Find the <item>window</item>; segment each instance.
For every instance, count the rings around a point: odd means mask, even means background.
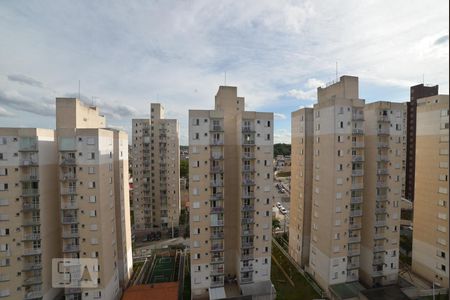
[[[88,167],[88,174],[95,174],[95,167]]]
[[[200,202],[196,201],[197,202],[193,202],[193,208],[200,208]]]
[[[93,137],[89,137],[87,140],[87,144],[90,145],[95,145],[95,138]]]
[[[88,187],[91,188],[91,189],[96,187],[95,181],[91,181],[88,183]]]
[[[8,169],[6,168],[0,168],[0,176],[7,176],[8,174]]]
[[[91,152],[89,155],[89,159],[91,160],[95,160],[95,152]]]
[[[96,196],[91,196],[93,195],[89,196],[89,202],[91,203],[95,203],[96,201]]]

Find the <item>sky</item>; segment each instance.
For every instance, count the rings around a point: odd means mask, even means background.
[[[150,102],[161,102],[166,110],[166,117],[180,120],[180,144],[187,145],[188,109],[213,109],[215,95],[220,85],[226,84],[238,87],[238,95],[245,97],[246,109],[275,113],[275,142],[290,142],[290,116],[292,111],[316,103],[316,89],[342,75],[359,76],[360,97],[370,102],[382,100],[400,102],[409,100],[409,86],[421,83],[440,85],[440,94],[449,94],[449,0],[350,0],[346,1],[234,0],[213,1],[209,0],[81,1],[14,0],[0,2],[0,127],[55,127],[55,97],[77,97],[79,89],[83,101],[96,105],[106,117],[108,126],[131,131],[131,119],[149,117]]]

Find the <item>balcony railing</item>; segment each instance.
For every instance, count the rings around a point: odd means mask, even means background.
[[[222,173],[223,171],[223,167],[221,166],[212,166],[210,169],[211,173]]]
[[[215,220],[213,221],[212,219],[211,224],[211,226],[224,226],[224,220]]]
[[[75,165],[76,163],[76,158],[74,157],[62,157],[61,160],[61,165]]]
[[[375,211],[376,214],[385,214],[387,212],[386,209],[387,208],[376,208]]]
[[[387,128],[378,128],[377,130],[377,134],[380,135],[389,135],[389,129]]]
[[[241,266],[241,272],[249,272],[253,271],[253,266],[251,265],[247,265],[249,266]]]
[[[215,160],[219,160],[223,159],[223,153],[213,152],[211,155],[211,159]]]
[[[22,196],[34,196],[39,195],[39,189],[35,188],[23,188],[22,191]]]
[[[62,236],[64,238],[78,238],[79,236],[79,232],[77,231],[63,231]]]
[[[377,195],[376,197],[376,201],[382,202],[387,201],[387,195]]]
[[[375,226],[378,227],[382,227],[386,226],[386,220],[378,220],[380,221],[375,221]]]
[[[224,237],[224,232],[212,232],[211,235],[211,239],[223,239]]]
[[[248,139],[250,140],[244,139],[243,142],[244,145],[253,145],[255,144],[255,140],[253,139]]]
[[[241,283],[249,283],[253,282],[253,278],[249,277],[251,278],[242,278],[240,279]]]
[[[211,276],[215,276],[220,275],[224,273],[224,269],[223,267],[221,268],[212,268],[210,274]]]
[[[348,251],[348,255],[351,256],[356,256],[360,255],[360,249],[349,249]]]
[[[376,183],[376,187],[379,188],[387,188],[388,186],[388,182],[386,181],[379,181]]]
[[[21,159],[19,163],[20,163],[20,166],[36,166],[38,165],[38,161],[35,159]]]
[[[242,132],[255,132],[255,129],[251,126],[246,126],[242,127]]]
[[[252,236],[254,235],[254,231],[252,230],[242,230],[241,235],[242,236]]]
[[[19,145],[19,151],[22,152],[34,152],[38,151],[38,144],[35,140],[34,142],[20,142]]]
[[[24,285],[30,285],[41,284],[42,282],[42,277],[40,276],[35,276],[33,277],[29,277],[24,280]]]
[[[380,148],[389,148],[389,143],[385,142],[379,142],[378,144],[377,142],[377,147]]]
[[[242,154],[242,158],[245,159],[254,159],[255,157],[255,153],[249,152],[245,152]]]
[[[374,235],[374,239],[376,240],[385,239],[385,233],[375,233]]]
[[[223,145],[224,143],[224,141],[222,140],[218,140],[214,139],[211,141],[211,145]]]
[[[375,265],[382,264],[384,263],[384,259],[382,258],[374,258],[373,263]]]
[[[254,243],[252,242],[242,242],[241,244],[241,248],[252,248],[254,247]]]
[[[350,217],[358,217],[362,216],[362,210],[351,210],[350,213]]]
[[[246,192],[242,194],[242,198],[246,199],[250,199],[255,197],[255,194],[252,192]]]
[[[24,202],[23,201],[22,206],[23,211],[34,210],[39,210],[39,208],[40,204],[38,203],[34,203]]]
[[[363,184],[361,183],[352,183],[351,188],[353,190],[359,190],[363,189]]]
[[[364,148],[364,143],[362,142],[352,142],[352,148]]]
[[[386,168],[381,168],[377,170],[377,175],[388,175],[389,173],[388,169]]]
[[[64,224],[74,224],[78,223],[78,218],[76,217],[63,217],[62,222]]]
[[[42,249],[38,248],[34,249],[35,248],[26,248],[23,250],[23,254],[24,256],[35,255],[40,255],[42,253]]]
[[[255,170],[253,166],[245,165],[243,167],[243,172],[254,172]]]
[[[357,170],[352,170],[352,176],[363,176],[364,174],[364,170],[362,169],[355,169]]]
[[[74,195],[78,192],[76,192],[76,188],[74,187],[70,187],[72,188],[61,188],[61,194],[64,195]]]
[[[253,260],[254,258],[254,254],[252,253],[248,253],[250,254],[242,254],[241,256],[241,260]]]
[[[220,251],[224,251],[224,245],[216,245],[212,244],[211,247],[211,251],[214,252]]]
[[[211,207],[210,210],[211,213],[223,213],[224,209],[224,207]]]
[[[379,115],[377,119],[378,122],[389,122],[389,116],[381,115]]]
[[[363,197],[361,196],[352,196],[351,199],[351,204],[357,204],[362,203],[363,199]]]
[[[40,240],[41,238],[40,233],[32,233],[28,234],[24,234],[22,240],[25,241],[33,241]]]
[[[255,184],[255,180],[253,179],[243,179],[243,180],[242,184],[246,186],[256,185]]]
[[[352,114],[352,121],[364,121],[364,115],[362,114]]]
[[[219,287],[224,286],[224,281],[215,281],[211,280],[210,286],[213,287]]]
[[[242,218],[242,224],[250,224],[254,223],[254,219],[252,218]]]
[[[348,238],[348,243],[359,243],[361,240],[361,236],[352,236]]]
[[[358,223],[350,223],[349,225],[349,229],[353,230],[357,230],[362,228],[362,224]]]
[[[39,176],[37,175],[27,175],[29,174],[25,175],[21,178],[22,183],[23,182],[33,181],[37,181],[39,180]]]
[[[215,193],[211,195],[211,200],[219,200],[223,199],[223,193]]]
[[[76,252],[80,251],[80,246],[78,245],[64,245],[63,250],[63,252]]]
[[[359,262],[351,262],[347,263],[347,270],[355,269],[359,268],[359,264],[360,266]]]
[[[241,208],[242,211],[254,211],[255,209],[254,205],[243,205]]]
[[[40,263],[33,263],[35,262],[30,263],[26,262],[28,263],[24,263],[22,269],[24,271],[29,271],[38,270],[42,269],[42,264]]]
[[[372,272],[372,276],[374,277],[378,277],[383,276],[383,271],[381,270],[373,270]]]
[[[224,131],[224,128],[220,125],[213,125],[210,127],[210,131],[215,132],[220,132]]]
[[[364,161],[364,157],[361,155],[352,155],[352,161],[355,162],[360,162]]]
[[[60,179],[61,181],[72,180],[76,180],[77,178],[75,173],[63,173],[65,174],[61,174]]]
[[[24,300],[41,299],[43,296],[43,292],[41,291],[34,291],[30,292],[26,292],[24,298]]]
[[[211,180],[210,185],[213,187],[222,187],[224,184],[222,180]]]
[[[76,202],[66,202],[68,203],[62,202],[61,205],[61,209],[66,210],[71,210],[78,209],[78,203]]]
[[[224,261],[224,257],[222,256],[220,257],[211,257],[211,263],[215,263],[215,264],[219,263],[223,263]]]
[[[28,219],[29,218],[25,219],[22,223],[23,226],[33,226],[40,225],[40,219],[38,218],[32,218]]]
[[[353,128],[352,130],[352,134],[355,135],[360,135],[364,134],[364,130],[360,128]]]

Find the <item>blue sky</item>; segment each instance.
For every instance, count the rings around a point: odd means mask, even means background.
[[[227,84],[237,86],[239,95],[245,97],[248,110],[275,112],[275,137],[278,142],[290,142],[290,112],[304,106],[311,106],[316,100],[316,88],[334,79],[337,60],[339,73],[358,76],[360,80],[360,96],[369,102],[381,100],[404,101],[409,98],[409,86],[422,82],[440,85],[440,93],[449,94],[449,2],[445,0],[420,1],[414,0],[389,1],[361,0],[340,1],[238,0],[210,1],[37,1],[16,0],[0,2],[0,127],[54,127],[54,99],[58,96],[73,96],[78,94],[78,81],[81,80],[81,93],[86,102],[94,102],[107,117],[107,124],[130,131],[132,117],[148,117],[150,102],[161,102],[166,108],[168,117],[180,119],[181,143],[187,144],[187,109],[211,109],[218,86],[224,83],[224,72],[227,72]]]

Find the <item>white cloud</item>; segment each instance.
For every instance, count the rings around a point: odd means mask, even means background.
[[[275,120],[285,120],[287,118],[285,114],[279,113],[274,113],[274,116]]]
[[[8,111],[2,107],[0,107],[0,117],[11,117],[16,115],[14,114],[13,113]]]
[[[289,130],[285,129],[276,129],[274,133],[274,143],[285,143],[290,144],[291,142],[291,135]]]

